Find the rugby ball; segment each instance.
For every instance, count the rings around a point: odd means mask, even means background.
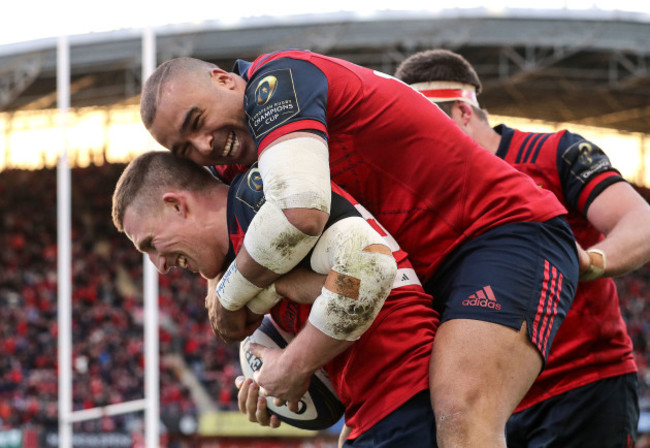
[[[279,407],[273,404],[273,397],[266,397],[267,409],[272,413],[278,415],[280,420],[292,426],[309,430],[319,430],[326,429],[338,422],[344,412],[344,406],[340,401],[325,370],[320,368],[311,378],[309,388],[299,403],[299,411],[294,413],[285,405]],[[261,325],[255,332],[240,343],[240,362],[243,375],[247,378],[253,378],[254,372],[260,369],[263,361],[249,351],[249,344],[253,342],[272,348],[284,348],[293,339],[293,335],[279,328],[269,315],[265,316]]]

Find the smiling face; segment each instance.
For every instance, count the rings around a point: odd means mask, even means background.
[[[159,143],[177,155],[191,160],[202,165],[229,164],[237,163],[247,165],[257,160],[256,146],[247,128],[243,106],[243,81],[236,76],[214,67],[211,71],[192,72],[166,82],[162,88],[155,117],[149,131]]]
[[[146,211],[135,206],[128,207],[125,212],[123,222],[124,232],[140,252],[146,253],[161,274],[166,274],[171,268],[178,267],[183,268],[199,274],[208,279],[216,277],[222,270],[226,253],[221,250],[215,236],[219,234],[211,226],[201,225],[200,217],[189,214],[186,203],[182,197],[167,194],[164,199],[164,203],[157,212]]]

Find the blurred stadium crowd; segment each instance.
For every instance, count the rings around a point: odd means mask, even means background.
[[[57,425],[57,260],[56,169],[44,169],[35,171],[7,170],[0,173],[1,244],[0,299],[0,430],[34,425],[55,429]],[[114,229],[110,216],[112,190],[124,165],[114,164],[72,169],[73,381],[74,411],[142,398],[144,392],[142,306],[142,257],[125,237]],[[238,346],[221,343],[213,336],[203,304],[206,283],[184,270],[176,270],[160,279],[161,419],[165,422],[183,415],[196,415],[205,404],[196,398],[196,383],[215,409],[232,410],[237,408],[234,378],[239,373]],[[642,386],[642,410],[650,410],[650,264],[632,274],[617,279],[623,311],[635,347]],[[142,423],[142,416],[127,415],[75,423],[75,431],[130,431]],[[188,375],[199,380],[192,384],[181,379]],[[646,199],[650,199],[650,190],[640,190]]]
[[[114,229],[110,216],[112,190],[124,165],[106,165],[72,170],[73,380],[73,409],[77,410],[144,398],[142,302],[142,257],[125,237]],[[0,173],[1,244],[0,295],[1,331],[0,340],[0,429],[16,428],[29,424],[57,428],[57,252],[56,169],[35,171],[9,170]],[[203,304],[206,287],[205,282],[186,271],[178,270],[161,277],[159,289],[161,370],[160,377],[161,418],[165,421],[179,415],[195,414],[198,410],[190,391],[180,379],[184,370],[192,372],[219,409],[236,409],[235,375],[239,372],[238,346],[221,343],[213,336]],[[76,423],[75,431],[128,431],[140,418],[128,415]]]

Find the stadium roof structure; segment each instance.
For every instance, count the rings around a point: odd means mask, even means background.
[[[569,122],[646,133],[650,128],[650,15],[597,10],[526,10],[450,9],[437,12],[417,11],[381,11],[362,15],[348,12],[284,17],[258,17],[225,24],[217,20],[191,24],[169,25],[154,28],[158,64],[172,57],[191,56],[211,61],[228,70],[237,58],[251,60],[261,53],[287,48],[303,48],[338,57],[391,74],[400,62],[415,52],[440,47],[462,53],[474,66],[485,84],[480,103],[491,113],[554,122]],[[100,106],[137,103],[141,82],[142,30],[131,29],[111,32],[69,36],[71,68],[71,107]],[[0,111],[56,108],[56,66],[57,38],[0,46]]]

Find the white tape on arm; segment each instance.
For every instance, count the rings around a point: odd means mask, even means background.
[[[601,278],[605,275],[607,265],[606,254],[601,250],[592,248],[587,250],[586,251],[590,258],[590,265],[587,271],[580,275],[580,281],[592,281]]]
[[[253,297],[259,294],[262,289],[252,283],[243,276],[238,269],[235,261],[233,261],[217,285],[216,292],[219,301],[224,308],[230,311],[234,311],[241,308]]]
[[[283,212],[276,204],[266,201],[251,222],[244,238],[244,245],[250,256],[260,265],[278,274],[285,274],[295,267],[310,251],[320,236],[306,235],[290,223]]]
[[[296,137],[281,142],[263,151],[259,159],[259,168],[263,183],[266,201],[276,203],[281,209],[302,208],[319,210],[329,214],[331,202],[331,191],[328,148],[324,140],[314,137]]]
[[[265,150],[259,158],[259,168],[264,187],[265,202],[251,222],[244,239],[244,244],[251,257],[259,264],[277,274],[285,274],[295,267],[310,251],[318,239],[319,235],[314,236],[306,234],[292,224],[286,217],[283,210],[296,208],[313,209],[329,213],[331,202],[331,189],[327,146],[323,140],[315,137],[298,137],[283,141]]]
[[[363,218],[355,217],[338,221],[324,233],[315,248],[311,258],[312,270],[321,273],[329,272],[328,277],[319,297],[315,301],[310,312],[309,321],[322,332],[335,339],[353,341],[359,338],[372,324],[393,287],[397,269],[397,264],[390,250],[385,244],[383,239]]]
[[[259,314],[265,314],[283,298],[277,292],[275,287],[275,283],[272,284],[265,288],[256,296],[252,299],[246,304],[247,308],[254,313]]]

